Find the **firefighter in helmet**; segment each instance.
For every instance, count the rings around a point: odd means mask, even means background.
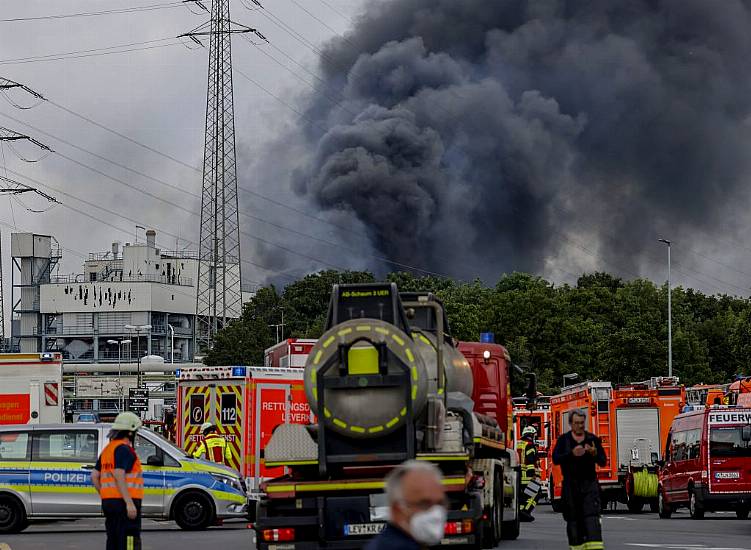
[[[540,487],[537,474],[537,466],[538,462],[537,451],[535,440],[537,433],[536,428],[530,425],[525,427],[522,432],[522,437],[517,444],[517,449],[521,467],[521,473],[522,497],[520,500],[520,520],[528,522],[534,521],[532,513],[536,505]]]
[[[229,464],[232,456],[230,447],[224,437],[217,433],[217,428],[212,422],[206,422],[201,426],[201,430],[204,436],[204,439],[193,454],[193,458],[201,458],[221,464]]]

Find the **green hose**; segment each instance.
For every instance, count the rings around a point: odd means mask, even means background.
[[[635,497],[646,498],[657,498],[658,477],[656,473],[651,473],[644,467],[642,470],[633,472],[633,494]]]

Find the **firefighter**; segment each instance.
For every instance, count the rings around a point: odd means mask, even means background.
[[[607,459],[600,439],[585,430],[586,415],[583,411],[576,409],[569,413],[570,430],[559,437],[553,451],[553,462],[561,467],[563,477],[562,488],[562,512],[567,524],[567,533],[570,550],[604,550],[601,529],[600,513],[601,509],[600,489],[596,473],[596,465],[605,466]]]
[[[140,418],[131,412],[123,412],[116,417],[109,434],[110,441],[101,454],[92,473],[92,481],[101,498],[107,536],[106,550],[140,550],[141,546],[140,534],[141,530],[141,504],[144,493],[144,483],[141,463],[133,447],[136,433],[142,425]]]
[[[203,457],[207,460],[222,464],[229,464],[232,456],[230,447],[225,439],[217,433],[217,428],[212,422],[206,422],[201,426],[201,430],[204,436],[204,439],[193,454],[194,459]]]
[[[536,505],[540,489],[537,472],[538,459],[535,439],[538,431],[532,426],[526,426],[522,432],[522,439],[517,443],[517,447],[521,468],[521,476],[522,494],[525,495],[521,498],[520,509],[520,520],[526,522],[535,521],[532,513]]]

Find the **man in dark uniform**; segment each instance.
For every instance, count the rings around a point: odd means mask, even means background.
[[[383,531],[365,546],[365,550],[419,550],[425,547],[439,544],[444,535],[447,514],[445,490],[442,484],[442,473],[435,465],[426,462],[408,461],[394,469],[386,479],[386,490],[389,506],[389,521]]]
[[[570,550],[604,550],[601,529],[600,512],[601,506],[599,485],[596,473],[596,465],[605,466],[607,459],[600,439],[585,430],[586,414],[580,410],[574,410],[569,413],[570,431],[565,433],[558,438],[553,453],[553,462],[561,467],[563,477],[562,492],[563,515],[567,523],[567,532]]]

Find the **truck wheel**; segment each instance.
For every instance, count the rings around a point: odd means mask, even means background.
[[[514,519],[506,521],[502,521],[503,515],[503,501],[501,500],[499,517],[502,522],[501,525],[501,539],[506,540],[515,540],[519,537],[520,531],[520,518],[519,514],[518,503],[516,513]],[[519,494],[518,500],[522,497],[520,480],[517,477],[517,484],[516,489],[518,496]],[[503,494],[503,487],[500,479],[499,479],[501,494]]]
[[[198,530],[203,530],[213,524],[215,517],[215,513],[210,499],[202,493],[189,493],[179,498],[173,508],[173,515],[176,522],[182,529],[191,531]]]
[[[0,498],[0,533],[8,534],[22,532],[28,525],[28,520],[23,506],[16,498],[8,496],[4,496]]]
[[[743,507],[745,508],[740,508],[735,511],[736,517],[739,519],[744,520],[748,519],[749,515],[749,508]]]
[[[649,502],[650,513],[658,513],[658,503],[657,499],[652,499]]]
[[[644,505],[644,501],[638,497],[630,496],[628,497],[627,506],[628,510],[632,513],[641,513]]]
[[[704,518],[704,509],[698,501],[695,490],[692,488],[689,495],[689,510],[691,518],[699,520]]]
[[[493,504],[488,513],[488,518],[485,522],[483,533],[483,542],[482,547],[488,549],[495,548],[498,543],[501,539],[501,529],[503,514],[502,500],[503,496],[500,479],[497,471],[494,476],[493,489]]]
[[[658,500],[657,504],[659,517],[663,519],[669,519],[672,515],[673,510],[672,506],[665,501],[664,494],[662,490],[658,489]]]

